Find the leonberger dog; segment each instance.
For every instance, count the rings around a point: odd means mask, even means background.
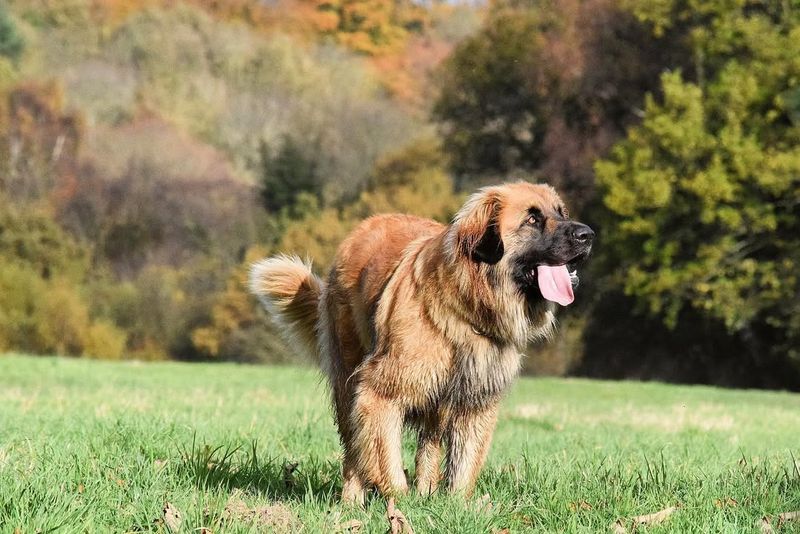
[[[553,187],[521,182],[483,188],[470,197],[448,225],[422,218],[400,214],[376,215],[362,222],[341,244],[326,280],[314,275],[310,265],[295,257],[279,256],[256,262],[251,269],[250,287],[280,326],[300,347],[317,356],[330,384],[336,421],[343,448],[343,500],[363,503],[367,489],[375,488],[386,497],[407,492],[408,484],[401,457],[401,433],[406,424],[417,430],[415,484],[418,492],[431,493],[439,486],[441,444],[447,444],[444,482],[448,491],[470,494],[487,455],[495,425],[500,399],[520,370],[521,351],[529,340],[547,337],[553,329],[555,303],[570,305],[577,280],[573,267],[589,255],[595,233],[586,225],[570,220],[567,209]]]

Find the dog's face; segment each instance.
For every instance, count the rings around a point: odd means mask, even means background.
[[[454,224],[458,226],[463,239],[462,251],[469,255],[469,260],[491,266],[498,272],[510,277],[528,300],[546,299],[566,305],[573,301],[573,287],[577,285],[576,266],[588,257],[592,247],[594,233],[587,225],[570,220],[566,206],[552,187],[521,182],[483,189],[471,198],[457,216]]]

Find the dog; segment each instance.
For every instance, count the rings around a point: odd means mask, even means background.
[[[335,417],[344,452],[342,500],[363,504],[367,490],[374,488],[388,498],[408,491],[409,482],[404,472],[401,454],[401,433],[405,424],[417,430],[415,483],[417,491],[430,495],[440,484],[441,445],[446,444],[445,484],[448,491],[470,495],[487,455],[495,425],[500,399],[520,369],[521,351],[529,340],[548,337],[553,330],[555,304],[568,305],[574,300],[575,269],[591,252],[594,234],[590,226],[570,220],[566,207],[554,189],[547,185],[518,182],[482,188],[470,197],[448,225],[413,216],[393,214],[372,216],[356,227],[339,247],[326,281],[313,274],[310,264],[295,257],[277,256],[254,263],[250,272],[250,288],[281,327],[299,347],[317,356],[331,389]]]

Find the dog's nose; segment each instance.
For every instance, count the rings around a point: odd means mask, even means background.
[[[594,231],[588,226],[584,224],[580,223],[573,223],[572,236],[576,241],[580,243],[585,244],[591,243],[595,235]]]

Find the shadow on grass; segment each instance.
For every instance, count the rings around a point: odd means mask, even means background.
[[[194,437],[190,448],[181,448],[180,453],[181,459],[176,470],[179,477],[192,479],[197,487],[206,489],[221,488],[229,490],[238,489],[251,493],[258,493],[272,500],[304,502],[315,501],[320,504],[332,504],[337,502],[340,491],[340,467],[337,461],[324,460],[311,456],[298,463],[288,458],[259,458],[257,442],[253,441],[248,447],[238,446],[213,446],[206,444],[198,444]]]

